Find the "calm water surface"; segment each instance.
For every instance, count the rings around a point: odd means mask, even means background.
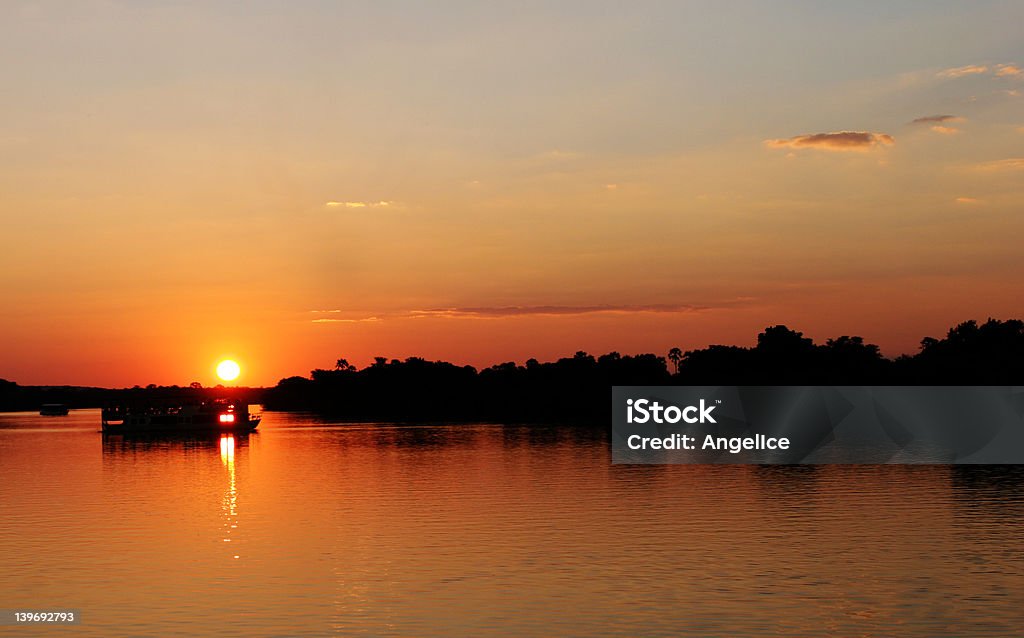
[[[298,415],[267,413],[257,434],[220,439],[136,441],[101,437],[98,411],[74,411],[65,418],[24,413],[0,416],[0,608],[57,606],[81,609],[83,625],[50,630],[55,635],[509,635],[654,635],[1019,636],[1024,625],[1024,471],[1015,468],[871,467],[612,466],[604,436],[530,427],[337,425]],[[33,635],[25,627],[0,628],[0,635]]]

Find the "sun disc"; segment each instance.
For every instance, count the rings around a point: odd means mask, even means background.
[[[236,379],[240,373],[240,366],[235,361],[229,360],[223,360],[217,366],[216,372],[219,378],[225,381],[231,381]]]

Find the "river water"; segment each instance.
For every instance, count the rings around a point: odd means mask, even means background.
[[[268,412],[254,435],[168,440],[128,440],[99,434],[99,411],[82,409],[62,418],[24,413],[0,415],[0,608],[71,608],[79,611],[82,624],[72,627],[0,627],[0,635],[394,635],[983,636],[1020,636],[1024,625],[1024,470],[1012,467],[882,466],[614,466],[605,435],[554,428],[491,425],[407,426],[336,424],[305,415]]]

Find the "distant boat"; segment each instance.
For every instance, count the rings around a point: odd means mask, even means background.
[[[52,403],[48,404],[42,404],[39,414],[43,416],[64,416],[68,415],[69,411],[68,407],[66,405],[57,403]]]
[[[104,408],[101,413],[102,431],[108,434],[130,434],[157,433],[161,434],[219,432],[250,432],[259,425],[262,416],[250,413],[248,404],[222,399],[201,403],[174,405],[146,405],[116,406]]]

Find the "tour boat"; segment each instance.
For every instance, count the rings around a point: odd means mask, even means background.
[[[109,434],[226,432],[250,432],[259,425],[261,418],[260,414],[250,414],[248,404],[222,399],[207,402],[169,406],[120,406],[104,408],[102,412],[102,432]]]
[[[43,416],[63,416],[68,415],[69,411],[68,407],[63,404],[51,403],[53,404],[42,404],[39,414]]]

